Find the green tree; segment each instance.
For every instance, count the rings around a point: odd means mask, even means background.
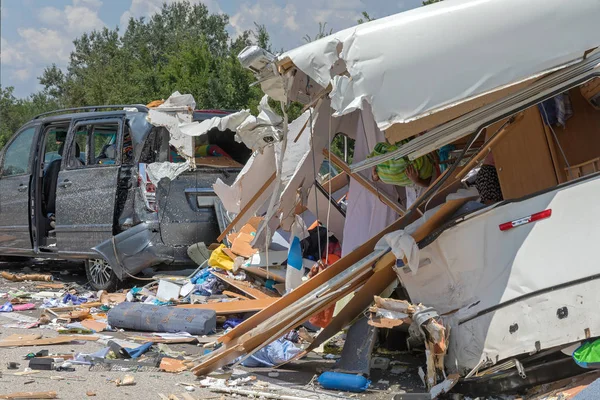
[[[243,69],[237,60],[237,54],[250,43],[251,32],[245,32],[233,40],[227,32],[228,16],[224,14],[210,14],[205,4],[192,4],[188,1],[164,4],[160,12],[149,18],[130,19],[122,36],[118,29],[104,29],[83,34],[73,42],[75,47],[65,73],[53,65],[46,69],[40,79],[46,94],[66,106],[77,106],[103,104],[147,103],[153,100],[166,98],[175,90],[190,93],[195,97],[199,108],[213,108],[240,109],[259,102],[261,90],[249,87],[254,79],[251,73]],[[257,26],[255,37],[263,46],[270,47],[268,32],[264,26]]]
[[[42,92],[32,95],[25,99],[17,99],[14,95],[14,87],[0,87],[0,150],[17,130],[34,116],[40,113],[53,110],[59,107],[55,100]]]
[[[433,4],[444,0],[423,0],[422,3],[424,6],[427,5]]]
[[[308,34],[307,34],[302,38],[308,43],[309,43],[325,37],[331,35],[333,32],[333,28],[328,31],[326,29],[327,22],[321,23],[323,22],[319,22],[319,30],[317,34],[316,33],[314,37],[312,37]]]
[[[366,11],[364,11],[361,13],[362,17],[357,20],[358,24],[362,24],[367,22],[374,21],[376,18],[371,17]]]

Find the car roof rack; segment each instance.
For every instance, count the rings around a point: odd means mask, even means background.
[[[113,109],[131,108],[135,108],[141,112],[147,112],[148,108],[141,104],[126,104],[122,105],[111,105],[93,106],[89,106],[72,108],[60,109],[43,113],[37,115],[32,119],[38,119],[41,117],[54,114],[67,113],[73,112],[84,111],[94,112],[98,110]]]

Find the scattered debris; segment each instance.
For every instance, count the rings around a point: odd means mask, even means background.
[[[46,392],[20,392],[12,393],[4,395],[0,395],[0,399],[57,399],[57,393],[52,391],[48,391]]]
[[[3,278],[14,282],[33,281],[44,281],[49,282],[53,280],[52,275],[36,274],[12,274],[6,271],[1,271],[0,275]]]
[[[160,370],[167,372],[175,373],[182,372],[188,369],[185,362],[181,360],[166,357],[161,359],[160,366]]]
[[[122,380],[117,378],[115,381],[116,386],[133,386],[136,384],[135,379],[133,376],[129,375],[125,375],[123,379]]]

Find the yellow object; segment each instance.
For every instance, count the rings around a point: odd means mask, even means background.
[[[210,257],[208,261],[208,265],[215,268],[220,268],[228,271],[233,270],[234,263],[232,259],[223,252],[223,250],[226,246],[222,244],[212,252]]]
[[[164,102],[164,100],[154,100],[146,105],[146,107],[150,108],[154,108],[159,106],[163,104]]]

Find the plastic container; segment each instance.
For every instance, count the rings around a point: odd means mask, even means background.
[[[113,327],[140,331],[163,332],[173,333],[180,332],[187,332],[193,335],[206,335],[216,331],[216,312],[212,310],[180,308],[139,303],[132,303],[126,302],[117,305],[109,312],[107,317],[109,325]]]
[[[348,374],[336,372],[324,372],[319,376],[318,381],[321,386],[326,389],[354,392],[364,392],[369,386],[371,382],[365,377],[358,375]]]

